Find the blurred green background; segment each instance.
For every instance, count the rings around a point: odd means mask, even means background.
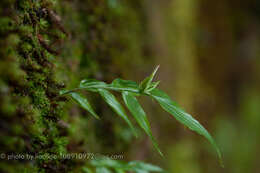
[[[123,1],[109,0],[114,15],[110,16],[107,23],[110,28],[102,29],[101,33],[108,32],[108,40],[115,40],[111,43],[107,43],[109,53],[98,51],[102,48],[92,49],[97,50],[96,55],[89,55],[103,66],[94,74],[104,80],[110,81],[118,76],[128,79],[139,81],[149,74],[157,64],[161,65],[156,79],[161,81],[160,88],[166,91],[170,96],[204,125],[214,137],[223,153],[225,168],[220,167],[215,153],[206,140],[185,128],[161,110],[156,104],[144,99],[143,103],[152,125],[153,131],[165,156],[162,160],[152,148],[148,138],[131,144],[130,159],[139,159],[158,164],[170,172],[187,173],[222,172],[231,173],[260,172],[258,156],[260,152],[259,146],[260,136],[259,130],[260,126],[260,60],[259,56],[260,50],[260,4],[257,0],[243,1],[223,0],[215,1],[171,0]]]
[[[224,155],[225,169],[221,169],[217,162],[215,154],[207,142],[169,118],[159,110],[149,112],[156,135],[166,156],[165,160],[161,161],[164,166],[168,168],[170,172],[187,173],[202,173],[206,172],[217,173],[221,172],[232,173],[258,173],[260,169],[258,157],[260,153],[259,143],[260,139],[260,59],[260,2],[255,0],[245,1],[222,0],[216,1],[170,0],[158,1],[154,0],[145,2],[148,23],[147,27],[150,37],[150,42],[153,52],[154,59],[153,64],[161,64],[158,77],[161,82],[160,87],[171,95],[173,99],[194,116],[212,133]]]
[[[167,169],[171,172],[186,173],[223,172],[230,173],[258,173],[260,169],[258,157],[260,153],[259,143],[260,139],[260,56],[260,3],[256,0],[245,1],[221,0],[217,1],[193,0],[164,0],[158,1],[154,0],[138,2],[112,1],[118,13],[123,12],[119,17],[125,19],[118,24],[119,19],[112,15],[111,24],[112,30],[119,30],[114,37],[120,40],[120,44],[111,44],[112,48],[117,47],[116,52],[110,52],[110,57],[103,58],[113,62],[102,64],[110,73],[101,72],[106,80],[110,81],[117,76],[116,72],[119,71],[124,78],[139,81],[150,73],[155,66],[160,64],[157,79],[161,81],[160,88],[166,91],[170,96],[204,125],[214,137],[223,153],[225,167],[223,170],[218,163],[216,155],[206,140],[185,128],[165,113],[155,104],[147,100],[142,100],[152,125],[153,131],[165,155],[163,159],[154,152],[148,139],[146,138],[131,145],[130,159],[140,159],[157,164]],[[128,17],[123,16],[125,10],[129,10]],[[103,57],[98,51],[96,57]],[[125,8],[127,3],[129,9]]]
[[[206,127],[216,140],[223,154],[225,169],[221,168],[215,153],[213,149],[205,139],[183,127],[154,103],[143,98],[142,102],[151,122],[153,132],[166,158],[161,158],[152,148],[148,138],[144,136],[141,140],[135,140],[129,136],[124,124],[120,121],[109,119],[114,114],[98,99],[98,107],[103,118],[107,119],[107,124],[101,123],[99,127],[106,128],[105,132],[97,133],[103,137],[107,136],[110,128],[113,138],[109,137],[109,142],[105,141],[101,148],[114,146],[111,152],[120,151],[127,151],[126,155],[129,160],[139,159],[159,165],[172,173],[220,173],[255,173],[260,172],[258,156],[260,152],[259,144],[260,140],[260,56],[260,3],[256,0],[245,1],[223,0],[215,1],[197,0],[160,0],[128,1],[111,0],[101,3],[89,2],[88,7],[80,7],[82,15],[88,14],[88,18],[83,18],[79,23],[87,28],[81,28],[85,34],[80,44],[86,45],[80,59],[72,64],[80,64],[80,77],[83,78],[87,75],[110,82],[115,78],[120,77],[136,81],[140,81],[145,77],[159,64],[160,68],[156,79],[161,81],[159,88],[165,91],[188,112],[190,113]],[[127,148],[123,147],[116,149],[111,139],[116,139],[117,143],[131,139],[135,142],[128,142]],[[65,21],[74,21],[66,9],[63,17]],[[105,2],[108,8],[104,7]],[[98,13],[99,18],[95,18]],[[72,24],[67,22],[68,26]],[[100,24],[96,24],[97,20]]]
[[[57,0],[27,1],[4,0],[1,7],[0,14],[11,18],[17,26],[28,27],[29,34],[6,29],[4,24],[0,33],[9,41],[1,40],[3,56],[6,54],[5,47],[11,47],[14,53],[1,62],[1,81],[10,91],[3,91],[1,98],[6,107],[1,107],[1,112],[7,112],[12,105],[11,116],[2,121],[4,125],[0,135],[5,137],[1,142],[1,152],[18,152],[17,142],[10,139],[20,139],[19,151],[28,153],[28,148],[33,152],[73,153],[86,152],[106,154],[123,154],[126,161],[141,160],[157,165],[172,173],[259,173],[260,137],[260,1],[254,0],[220,0],[216,1],[196,0],[84,0]],[[85,93],[101,117],[102,121],[95,120],[85,111],[71,101],[65,103],[55,102],[54,112],[59,115],[56,121],[39,128],[35,125],[37,130],[25,131],[29,121],[35,124],[34,120],[42,122],[46,113],[34,100],[41,98],[49,107],[51,101],[45,92],[53,81],[62,81],[69,89],[77,86],[80,80],[87,78],[96,78],[110,83],[115,78],[122,78],[139,82],[151,73],[157,65],[161,65],[155,80],[161,80],[159,88],[165,91],[183,108],[197,119],[212,134],[222,152],[225,168],[221,168],[216,153],[209,143],[202,137],[190,131],[165,112],[154,102],[145,98],[141,98],[141,102],[150,120],[153,132],[165,157],[163,158],[154,150],[149,139],[140,131],[141,138],[135,139],[125,123],[96,95]],[[26,96],[26,103],[21,103],[21,107],[25,105],[35,112],[24,121],[15,110],[20,101],[12,101],[16,96],[10,94],[16,86],[9,81],[16,73],[21,75],[20,68],[30,60],[36,64],[35,55],[31,52],[36,51],[46,54],[46,58],[51,64],[46,74],[50,76],[52,82],[47,83],[43,76],[37,81],[38,72],[29,73],[27,68],[25,84],[35,84],[41,92],[28,94],[19,88],[17,97],[22,98]],[[54,40],[59,37],[60,54],[55,56],[40,47],[36,36],[32,34],[36,26],[26,20],[31,13],[35,13],[35,23],[41,22],[39,32],[47,40]],[[64,165],[78,172],[85,163],[79,161],[57,163],[37,162],[39,169],[45,169],[50,172],[56,169],[63,173]],[[25,167],[25,162],[20,161],[1,163],[1,169],[15,172],[15,168]],[[26,48],[25,53],[14,48],[8,34],[13,32],[22,39],[18,47]],[[54,18],[62,18],[61,23],[55,24],[44,12],[45,7],[53,10]],[[28,140],[23,139],[19,134],[9,134],[9,128],[15,128],[17,124],[21,126],[19,133],[28,135]],[[6,73],[9,63],[19,70]],[[62,25],[69,34],[68,38],[60,30]],[[36,163],[28,163],[29,168],[34,167]],[[19,81],[21,77],[17,76],[14,81]],[[57,87],[54,93],[58,94]],[[33,139],[39,143],[34,144]],[[34,108],[29,107],[33,103]],[[60,129],[58,122],[62,124]],[[56,145],[46,145],[50,143]]]

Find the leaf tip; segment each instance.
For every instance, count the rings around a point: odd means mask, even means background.
[[[164,158],[165,157],[163,153],[159,150],[159,152],[160,156]]]
[[[60,90],[59,93],[59,95],[64,95],[70,91],[66,90]]]
[[[138,135],[135,129],[133,132],[133,133],[136,139],[137,137],[138,139]]]
[[[223,161],[221,159],[220,164],[222,168],[225,168]]]
[[[161,65],[157,65],[153,73],[154,76],[158,70],[160,66]]]
[[[101,120],[101,119],[97,114],[95,117],[97,120]]]
[[[219,158],[219,163],[222,168],[226,167],[225,166],[224,164],[222,155],[220,151],[219,152],[218,154]]]

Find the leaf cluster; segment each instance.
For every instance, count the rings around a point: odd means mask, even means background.
[[[93,159],[90,163],[90,166],[94,167],[96,173],[112,173],[112,171],[118,173],[125,173],[130,171],[134,173],[143,173],[158,172],[165,173],[165,171],[159,167],[151,164],[146,163],[139,161],[123,162],[125,161],[114,160],[107,158],[102,158],[94,160]],[[84,167],[83,170],[87,173],[92,173],[93,171],[88,167]]]
[[[163,155],[159,148],[157,143],[152,134],[149,121],[148,122],[147,116],[141,105],[139,103],[137,99],[138,96],[147,96],[157,101],[162,108],[171,115],[178,121],[185,126],[203,136],[211,143],[217,152],[217,153],[221,162],[222,160],[221,153],[214,140],[205,128],[195,119],[191,115],[187,113],[181,108],[164,92],[157,88],[159,82],[152,82],[153,79],[159,67],[157,66],[153,73],[142,81],[139,85],[134,81],[119,79],[115,79],[112,83],[108,84],[104,82],[93,79],[85,79],[81,81],[78,87],[71,90],[62,90],[61,93],[62,95],[67,94],[71,96],[80,106],[88,111],[92,115],[99,120],[99,116],[95,112],[86,97],[82,96],[79,92],[81,90],[85,90],[91,92],[96,92],[100,94],[105,102],[113,109],[115,113],[123,119],[129,126],[132,130],[135,135],[137,134],[133,125],[129,119],[127,114],[124,108],[116,98],[110,91],[120,92],[125,105],[139,125],[149,137],[151,140],[155,149],[159,152],[160,155]]]

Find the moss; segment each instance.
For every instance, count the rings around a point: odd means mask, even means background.
[[[86,0],[82,1],[30,0],[5,0],[0,2],[0,33],[1,37],[0,44],[0,106],[1,124],[6,127],[0,130],[0,136],[6,136],[6,140],[0,140],[0,152],[15,152],[19,151],[44,155],[59,155],[63,153],[95,150],[102,149],[98,152],[106,152],[110,149],[104,145],[113,142],[117,133],[113,128],[117,120],[110,120],[111,112],[107,111],[97,98],[93,97],[93,102],[97,103],[96,108],[103,117],[104,121],[98,123],[88,117],[85,112],[68,104],[65,110],[63,102],[68,100],[63,97],[58,97],[60,90],[65,87],[64,83],[70,87],[76,84],[81,78],[93,77],[108,81],[117,76],[124,75],[131,64],[127,59],[140,61],[142,45],[142,24],[133,22],[139,21],[140,11],[132,6],[132,2],[110,1],[103,0],[99,1]],[[9,162],[0,165],[0,172],[12,172],[16,169],[20,172],[69,172],[73,170],[80,170],[83,161],[65,160],[59,158],[54,160],[38,159],[26,162],[18,161],[11,167]],[[58,123],[62,120],[72,123],[69,130],[65,125],[61,127]],[[98,128],[102,139],[91,132]],[[61,13],[63,20],[59,21]],[[122,129],[120,123],[117,128]],[[118,150],[124,148],[119,145]]]
[[[25,11],[30,9],[31,5],[30,1],[26,0],[22,0],[18,1],[18,6],[21,10],[25,10]]]
[[[0,19],[0,27],[1,25],[0,30],[1,34],[2,33],[10,31],[14,29],[15,28],[14,23],[12,19],[8,17],[3,17],[1,18]]]
[[[20,37],[16,34],[10,34],[7,39],[7,44],[13,47],[18,45],[20,42]]]
[[[34,30],[32,26],[30,25],[22,25],[18,27],[20,28],[19,29],[22,36],[27,36],[33,33],[33,29]]]
[[[68,139],[64,137],[62,138],[55,138],[54,140],[54,144],[55,148],[53,152],[57,153],[59,157],[60,156],[63,154],[67,153],[67,151],[65,147],[68,143]]]
[[[21,47],[22,50],[24,54],[29,54],[32,50],[33,49],[32,45],[26,42],[22,44]]]
[[[39,25],[40,29],[44,29],[43,30],[49,27],[49,24],[47,20],[41,19],[40,18]]]
[[[6,8],[13,9],[15,6],[17,11],[0,17],[0,34],[5,35],[0,42],[1,46],[0,54],[1,52],[3,62],[1,65],[0,75],[2,80],[0,87],[4,94],[0,96],[0,100],[1,114],[5,114],[6,118],[1,120],[3,124],[7,124],[11,121],[12,125],[0,133],[5,133],[5,139],[1,140],[0,144],[2,147],[1,151],[10,151],[15,152],[23,150],[27,152],[50,154],[59,154],[66,151],[66,140],[61,136],[57,126],[57,119],[62,118],[59,102],[53,100],[58,94],[58,85],[61,90],[59,83],[54,78],[55,74],[53,66],[50,60],[54,59],[55,55],[50,55],[44,46],[39,42],[37,32],[41,32],[45,37],[45,39],[50,39],[55,35],[64,39],[64,34],[58,34],[57,28],[50,26],[51,22],[49,17],[43,9],[47,7],[50,8],[54,5],[54,1],[37,1],[17,0],[16,3],[10,2],[6,4]],[[24,169],[25,173],[31,170],[38,172],[66,172],[62,166],[55,161],[44,162],[37,160],[32,164],[35,166]],[[0,172],[12,172],[7,163],[4,169],[0,168]],[[55,168],[50,165],[57,165]],[[1,9],[2,3],[6,3],[1,1]],[[51,32],[47,31],[51,28]],[[30,136],[30,140],[26,139]],[[15,166],[20,170],[19,166]]]
[[[32,100],[35,107],[39,109],[43,109],[42,110],[44,116],[48,111],[48,109],[50,106],[49,100],[47,99],[45,95],[45,91],[41,90],[33,90],[32,95]]]

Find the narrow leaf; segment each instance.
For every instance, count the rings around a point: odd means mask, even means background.
[[[118,172],[132,171],[133,172],[163,172],[165,171],[161,168],[157,166],[139,161],[124,162],[125,161],[112,160],[108,158],[103,158],[101,159],[93,160],[89,163],[93,166],[96,167],[103,167],[115,170]]]
[[[151,75],[146,78],[140,83],[140,87],[142,91],[144,91],[149,88],[156,73],[159,68],[159,64],[155,69]]]
[[[97,167],[96,169],[96,173],[112,173],[108,168],[102,167]]]
[[[152,134],[149,122],[145,113],[141,106],[134,95],[126,91],[124,92],[122,92],[122,96],[125,103],[129,110],[132,114],[136,120],[137,122],[140,126],[146,133],[150,138],[151,139],[153,144],[155,148],[159,153],[159,154],[163,156],[162,152],[160,150],[157,143],[156,142]]]
[[[80,82],[79,89],[85,89],[91,91],[96,91],[99,89],[106,89],[118,91],[128,91],[132,92],[139,93],[139,85],[132,81],[119,79],[115,79],[111,84],[107,84],[104,82],[93,79],[85,79]]]
[[[150,88],[149,86],[146,91],[148,92],[154,89],[159,85],[160,81],[156,81],[158,82],[153,82],[150,84]]]
[[[123,169],[127,168],[125,162],[116,160],[113,160],[105,157],[103,158],[99,158],[95,160],[93,160],[89,163],[92,163],[90,164],[96,167],[104,167],[115,168],[119,168]]]
[[[117,90],[126,91],[134,92],[135,93],[139,93],[139,89],[140,91],[138,84],[136,82],[128,80],[124,80],[119,78],[114,80],[113,81],[110,85],[110,87],[117,88]]]
[[[134,127],[131,122],[128,118],[128,117],[123,107],[117,100],[113,94],[112,94],[108,91],[104,89],[98,89],[98,91],[99,93],[112,109],[123,119],[124,119],[129,126],[132,130],[135,136],[137,136],[137,134],[134,128]]]
[[[196,120],[190,115],[177,106],[177,104],[171,100],[169,96],[165,93],[162,91],[158,89],[153,89],[155,90],[150,91],[150,96],[151,96],[160,104],[163,109],[175,117],[178,121],[186,126],[192,130],[205,137],[213,146],[217,152],[219,158],[222,165],[222,156],[220,151],[213,138],[212,137],[204,127]]]
[[[81,81],[79,87],[79,88],[83,89],[87,89],[91,91],[97,91],[98,88],[106,88],[108,85],[104,82],[93,79],[85,79]]]
[[[116,173],[125,173],[125,171],[121,169],[115,169]]]
[[[95,118],[100,119],[99,117],[95,112],[88,101],[87,98],[85,98],[78,93],[74,92],[72,92],[68,94],[71,95],[72,98],[83,108],[91,113],[91,116],[92,114]]]
[[[163,168],[162,170],[160,167],[150,164],[139,161],[132,161],[128,163],[128,167],[129,166],[133,168],[133,170],[138,171],[138,170],[140,171],[144,171],[151,172],[149,171],[158,172],[163,172]]]
[[[84,167],[82,169],[83,173],[93,173],[93,172],[90,168]]]

